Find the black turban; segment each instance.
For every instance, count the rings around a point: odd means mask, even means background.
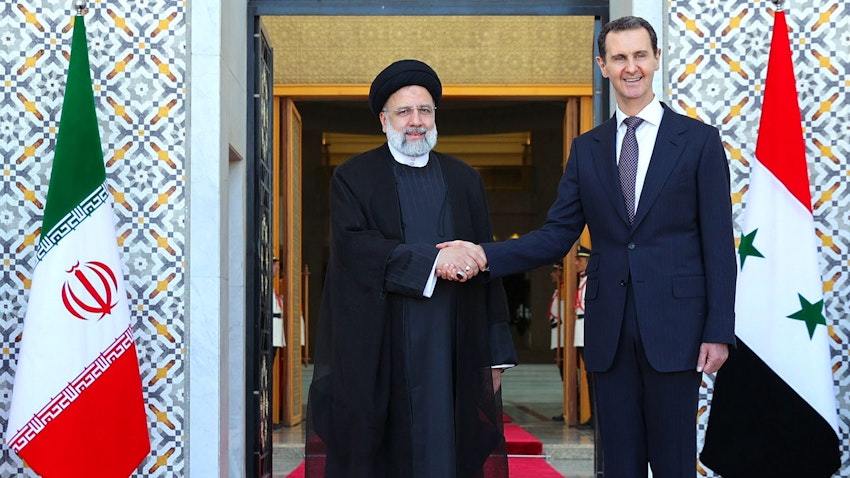
[[[426,64],[417,60],[408,59],[394,62],[377,75],[370,88],[369,101],[370,108],[375,115],[379,115],[388,98],[394,93],[405,86],[416,85],[426,88],[432,96],[435,106],[439,103],[442,93],[441,83],[435,71]]]

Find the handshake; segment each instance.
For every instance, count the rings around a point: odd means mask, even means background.
[[[483,249],[480,245],[465,241],[459,240],[441,243],[436,246],[440,251],[437,257],[436,265],[437,263],[436,274],[442,279],[451,281],[464,282],[471,279],[483,270],[487,270],[487,259]]]

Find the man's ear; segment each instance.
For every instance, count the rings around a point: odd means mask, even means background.
[[[599,56],[598,55],[595,59],[598,66],[602,75],[604,78],[608,78],[607,71],[606,73],[605,67],[605,63],[603,58]]]
[[[388,119],[387,115],[383,112],[382,111],[379,115],[380,123],[381,121],[382,130],[385,134],[387,131],[387,126],[386,121],[387,123]]]

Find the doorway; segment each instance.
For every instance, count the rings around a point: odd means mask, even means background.
[[[580,48],[570,45],[574,51],[587,51],[587,58],[580,60],[590,66],[591,76],[582,84],[523,82],[517,80],[452,82],[451,69],[437,68],[444,81],[444,99],[440,109],[439,122],[441,141],[436,149],[453,154],[442,147],[456,137],[528,132],[530,160],[513,171],[482,165],[479,170],[488,181],[488,194],[497,240],[538,227],[553,199],[569,138],[595,125],[594,112],[607,111],[607,92],[597,86],[602,83],[592,66],[592,47]],[[275,99],[288,98],[302,117],[300,176],[302,181],[300,242],[302,263],[309,265],[311,271],[297,287],[312,291],[303,306],[311,311],[307,329],[311,330],[318,315],[324,267],[327,259],[327,182],[333,163],[325,160],[330,151],[322,139],[327,131],[359,135],[381,135],[377,119],[372,117],[366,106],[368,84],[376,72],[398,57],[384,58],[379,54],[367,56],[374,64],[362,78],[341,68],[353,83],[331,84],[321,82],[279,83],[275,74]],[[590,16],[593,35],[608,17],[608,1],[572,2],[432,2],[427,5],[388,4],[370,1],[359,2],[313,1],[278,2],[249,0],[249,14],[259,20],[248,36],[252,39],[264,21],[280,17],[299,17],[311,21],[317,18],[344,18],[346,24],[367,16],[386,21],[405,32],[429,18],[436,23],[456,25],[465,18],[479,27],[453,30],[472,32],[472,43],[481,44],[482,35],[490,33],[485,17],[492,17],[502,21],[508,16],[521,16],[527,21],[573,16]],[[552,292],[547,270],[531,272],[518,279],[528,292],[521,292],[516,299],[527,301],[532,312],[531,324],[522,331],[515,327],[518,350],[523,361],[551,360],[549,352],[534,348],[541,342],[548,342],[548,328],[542,333],[533,327],[546,321],[532,319],[546,310]],[[275,73],[289,69],[291,57],[279,61],[275,47]],[[290,247],[295,240],[286,233],[274,247]],[[249,54],[249,85],[256,81],[252,67],[257,58]],[[401,55],[431,61],[415,53],[427,51],[407,43],[414,53]],[[257,124],[249,120],[248,137],[258,137]],[[299,398],[307,392],[297,384],[290,384]],[[353,42],[365,36],[368,29],[348,37]],[[254,445],[249,439],[247,454],[255,455]],[[533,47],[517,55],[534,56]],[[255,215],[254,205],[249,203],[248,217]],[[538,40],[542,45],[558,40],[556,35],[552,40]],[[284,191],[276,199],[287,197]],[[299,407],[294,399],[290,406]]]

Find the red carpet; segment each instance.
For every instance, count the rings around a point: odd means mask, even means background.
[[[513,457],[508,459],[510,478],[563,478],[565,477],[552,467],[543,457],[539,458],[527,458]],[[305,465],[303,461],[298,467],[287,476],[287,478],[304,478],[305,474]]]
[[[504,425],[507,448],[510,478],[563,478],[563,476],[542,457],[518,457],[509,455],[542,455],[542,443],[519,425]],[[304,478],[305,472],[305,465],[303,461],[296,469],[289,474],[286,478]]]
[[[511,474],[511,478],[564,478],[564,475],[561,474],[548,463],[546,463],[546,459],[542,457],[538,458],[520,458],[514,457],[508,459],[508,470]],[[303,460],[300,465],[285,477],[289,478],[304,478],[304,464]]]
[[[564,476],[554,468],[542,457],[538,458],[530,457],[526,458],[520,457],[511,457],[508,460],[510,478],[564,478]]]
[[[285,477],[288,478],[304,478],[305,474],[305,463],[303,460],[298,467]]]
[[[541,455],[543,450],[541,442],[535,437],[529,433],[519,425],[504,425],[504,431],[507,447],[507,453],[510,455]]]

